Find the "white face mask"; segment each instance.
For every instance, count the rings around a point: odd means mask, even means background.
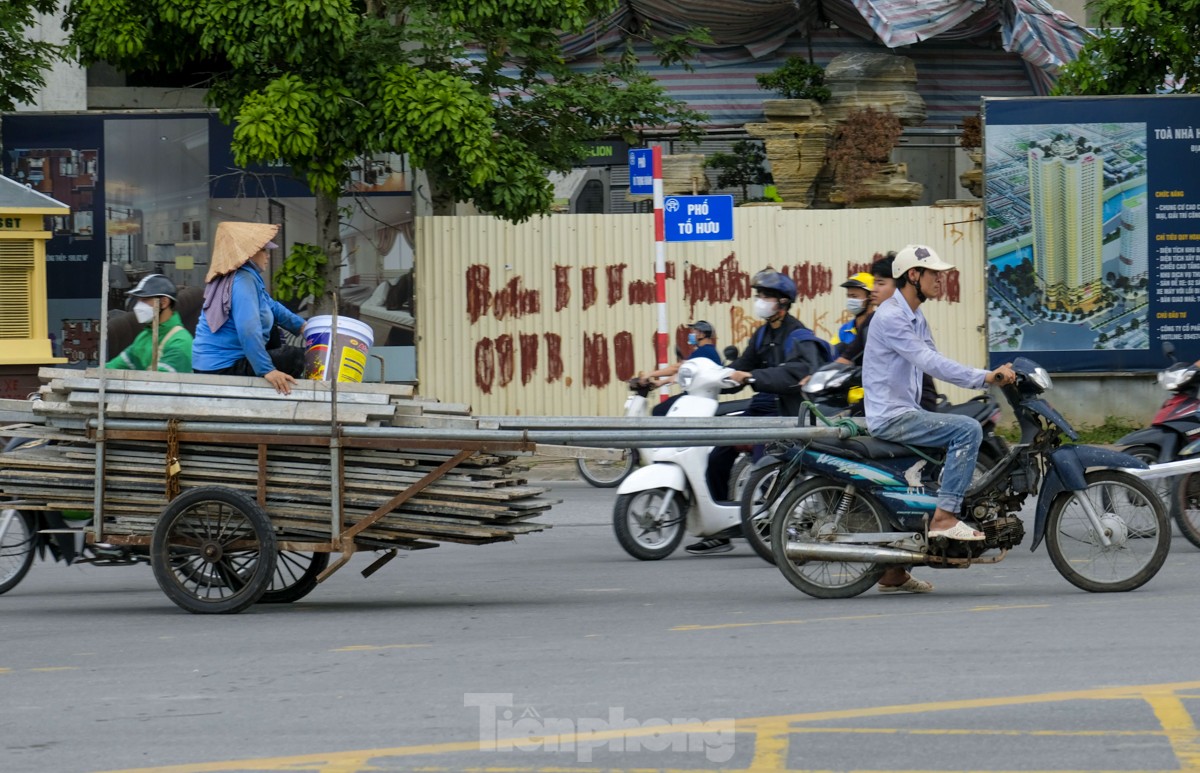
[[[757,318],[768,319],[776,314],[777,310],[777,301],[770,299],[756,298],[753,307],[753,312]]]
[[[846,301],[846,310],[856,316],[862,312],[866,306],[866,302],[864,299],[848,297]]]
[[[133,306],[133,311],[138,322],[141,323],[147,323],[151,321],[155,315],[156,311],[154,308],[144,301],[139,301]]]

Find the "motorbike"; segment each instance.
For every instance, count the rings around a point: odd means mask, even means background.
[[[710,447],[643,449],[644,464],[620,484],[613,512],[614,529],[618,542],[628,554],[642,560],[657,560],[667,557],[676,550],[686,533],[702,539],[736,532],[740,523],[740,505],[736,502],[717,502],[710,495],[706,477]],[[722,389],[736,388],[738,384],[727,379],[734,371],[704,359],[684,361],[678,372],[677,380],[684,393],[669,410],[667,417],[711,417],[718,414],[719,398]]]
[[[861,367],[834,362],[817,370],[803,388],[807,399],[801,415],[810,425],[825,424],[841,418],[863,416]],[[767,500],[779,502],[783,494],[771,490],[787,463],[785,448],[763,456],[750,473],[740,499],[743,535],[759,556],[770,563],[776,562],[770,545],[771,510],[763,505]],[[973,479],[977,479],[997,464],[1008,453],[1008,443],[995,432],[1001,416],[999,404],[988,395],[980,395],[962,403],[952,405],[944,395],[940,395],[936,411],[969,416],[979,421],[983,429],[983,437],[977,458]],[[794,486],[796,477],[785,475]]]
[[[1173,362],[1158,374],[1157,383],[1170,394],[1151,420],[1150,426],[1134,431],[1117,440],[1115,444],[1122,447],[1123,452],[1150,464],[1167,462],[1194,457],[1200,448],[1200,393],[1200,369],[1193,364],[1174,361],[1174,345],[1168,342],[1163,345],[1164,354]],[[1178,479],[1164,478],[1154,481],[1152,485],[1163,500],[1184,536],[1195,546],[1200,547],[1200,514],[1195,503],[1200,499],[1200,482],[1189,475]]]
[[[791,474],[810,476],[792,488],[774,509],[770,542],[778,568],[795,589],[817,598],[850,598],[874,586],[889,566],[965,567],[999,562],[1025,538],[1025,526],[1018,514],[1028,497],[1037,495],[1031,549],[1035,550],[1044,541],[1056,570],[1075,587],[1094,592],[1129,591],[1146,584],[1164,564],[1171,542],[1165,507],[1151,488],[1125,469],[1146,469],[1144,462],[1125,454],[1093,446],[1062,444],[1061,434],[1077,441],[1077,432],[1042,396],[1053,384],[1047,372],[1030,359],[1018,358],[1012,363],[1017,380],[1002,389],[1017,418],[1022,437],[996,465],[969,486],[960,517],[967,525],[985,534],[983,541],[966,542],[928,536],[929,523],[936,506],[937,481],[944,451],[918,448],[869,437],[858,437],[834,442],[816,441],[795,447]]]

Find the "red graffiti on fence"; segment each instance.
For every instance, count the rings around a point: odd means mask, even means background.
[[[630,282],[628,289],[629,305],[639,305],[652,304],[656,303],[657,294],[656,291],[656,282],[638,281]]]
[[[558,312],[564,309],[569,303],[571,296],[571,288],[569,282],[571,266],[554,265],[555,283],[555,311]]]
[[[520,355],[521,383],[524,385],[529,383],[537,369],[539,349],[539,340],[537,334],[526,334],[522,333],[519,337]]]
[[[636,374],[635,356],[632,333],[624,331],[614,336],[613,348],[616,377],[619,381],[628,381]]]
[[[583,297],[583,311],[591,308],[596,302],[597,298],[596,271],[596,267],[586,267],[581,270]]]
[[[958,269],[954,269],[944,273],[944,298],[951,303],[956,303],[960,302],[961,287],[960,286],[960,275]]]
[[[489,338],[484,338],[476,343],[475,352],[475,381],[478,388],[485,394],[491,394],[495,376],[494,342]]]
[[[493,293],[490,287],[490,268],[482,264],[474,264],[468,267],[466,274],[467,311],[470,322],[474,324],[491,309],[496,319],[502,320],[508,317],[519,318],[527,314],[534,314],[540,312],[540,292],[523,288],[523,280],[521,276],[514,276],[499,290]]]
[[[623,276],[627,264],[621,263],[618,264],[606,266],[607,292],[607,303],[610,307],[621,301],[624,297]]]
[[[514,343],[511,335],[505,334],[496,338],[496,355],[498,366],[498,382],[501,387],[507,386],[513,379],[515,367],[514,359]]]
[[[689,265],[684,280],[684,297],[689,303],[689,315],[694,315],[695,305],[703,301],[714,303],[727,303],[735,299],[744,299],[749,297],[751,292],[750,275],[740,269],[735,253],[730,253],[714,270],[707,270],[694,265]]]
[[[786,266],[782,272],[788,274],[797,287],[797,299],[811,300],[816,297],[831,292],[833,287],[833,270],[825,266],[806,262],[801,265],[791,267],[790,274]]]
[[[594,334],[583,333],[583,386],[589,386],[602,387],[607,385],[611,379],[607,339],[605,335],[600,333]]]
[[[547,374],[546,379],[547,383],[552,383],[563,378],[564,367],[561,354],[562,348],[562,342],[561,335],[554,333],[545,333]]]
[[[490,267],[480,264],[475,264],[468,267],[465,277],[467,300],[467,312],[471,324],[476,323],[487,311],[491,300],[490,283]]]

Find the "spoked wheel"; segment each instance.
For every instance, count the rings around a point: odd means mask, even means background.
[[[1146,482],[1155,492],[1170,512],[1174,498],[1173,491],[1174,478],[1167,477]],[[1159,448],[1147,445],[1137,445],[1124,450],[1123,453],[1132,456],[1148,465],[1156,464],[1159,460]]]
[[[1087,487],[1084,491],[1067,492],[1056,498],[1049,511],[1046,528],[1047,549],[1056,568],[1064,578],[1079,588],[1093,592],[1111,592],[1134,590],[1150,580],[1162,566],[1168,554],[1171,533],[1164,506],[1152,488],[1139,479],[1125,473],[1113,471],[1098,471],[1086,474]],[[1088,518],[1083,501],[1085,497],[1099,516],[1101,527],[1111,544],[1105,547]]]
[[[587,482],[595,487],[608,488],[617,486],[637,468],[639,459],[638,451],[634,449],[623,449],[621,459],[617,460],[577,458],[576,463],[577,469],[581,477]]]
[[[788,543],[819,542],[831,541],[838,534],[863,533],[879,533],[889,531],[880,506],[868,495],[858,492],[847,494],[844,485],[823,478],[813,478],[799,485],[789,493],[774,511],[770,543],[777,566],[792,585],[806,594],[818,598],[847,598],[859,595],[873,586],[884,573],[885,567],[878,564],[851,562],[807,561],[788,558],[785,551]]]
[[[268,587],[259,600],[259,603],[290,603],[302,599],[317,587],[317,576],[328,567],[330,556],[328,552],[310,553],[290,551],[280,551],[277,558],[275,569]]]
[[[1200,474],[1190,473],[1181,477],[1178,482],[1174,515],[1176,522],[1185,538],[1195,546],[1200,548]]]
[[[772,564],[776,562],[770,545],[772,512],[774,508],[766,505],[765,498],[785,465],[781,461],[753,470],[749,475],[740,499],[742,533],[757,555]]]
[[[686,504],[682,493],[670,488],[658,488],[619,496],[614,506],[613,520],[614,530],[619,544],[632,556],[641,560],[658,560],[666,557],[676,550],[684,536]],[[669,500],[664,510],[664,502],[669,496]]]
[[[32,517],[13,509],[2,509],[0,513],[0,595],[17,586],[28,572],[34,560],[35,536]]]
[[[152,537],[151,560],[155,577],[161,589],[177,605],[190,612],[205,614],[238,613],[258,601],[270,584],[276,565],[276,537],[266,513],[251,499],[239,492],[221,487],[202,487],[189,490],[171,502],[160,517]]]

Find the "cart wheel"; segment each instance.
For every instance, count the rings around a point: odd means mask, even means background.
[[[269,586],[260,599],[258,603],[290,603],[302,599],[316,587],[318,575],[328,567],[330,556],[328,552],[310,553],[287,551],[279,551],[276,564]]]
[[[32,516],[20,512],[14,509],[2,509],[0,513],[0,595],[16,587],[28,572],[34,560],[36,535]]]
[[[268,587],[274,574],[277,554],[275,533],[266,513],[251,499],[239,492],[227,488],[211,486],[191,489],[172,501],[163,512],[154,530],[151,547],[151,560],[155,577],[161,589],[176,604],[189,612],[203,614],[226,614],[239,612],[258,601]]]

